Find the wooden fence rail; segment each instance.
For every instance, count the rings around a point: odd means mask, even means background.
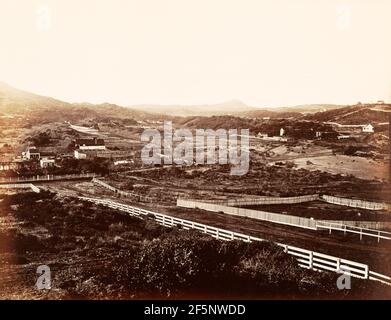
[[[40,192],[40,189],[31,183],[26,183],[22,184],[0,184],[0,188],[5,189],[30,189],[35,192],[38,193]]]
[[[369,210],[388,210],[390,209],[390,205],[386,203],[373,202],[364,200],[355,199],[343,198],[327,195],[323,195],[322,194],[321,199],[326,202],[338,205],[347,206],[357,208],[361,208]]]
[[[151,197],[145,196],[135,193],[131,192],[127,192],[119,189],[110,185],[99,179],[93,177],[92,182],[101,186],[119,195],[126,197],[135,199],[139,201],[147,202],[151,202],[153,200]]]
[[[379,281],[391,286],[391,277],[369,270],[368,265],[308,250],[284,244],[278,243],[276,244],[283,247],[285,252],[296,257],[299,266],[314,270],[325,271],[323,270],[347,274],[353,277]],[[193,221],[178,218],[131,206],[109,200],[84,197],[79,197],[79,199],[97,204],[103,205],[115,209],[126,212],[130,214],[141,218],[144,216],[150,216],[154,218],[156,222],[164,226],[169,227],[180,226],[185,229],[192,229],[200,231],[209,235],[217,239],[226,240],[239,240],[248,242],[255,241],[265,241],[267,240],[203,224]]]
[[[368,229],[370,228],[357,227],[339,223],[336,223],[324,221],[317,221],[317,229],[325,229],[330,231],[331,234],[331,230],[335,230],[344,232],[346,234],[347,232],[352,233],[359,234],[360,236],[360,240],[362,240],[363,235],[364,235],[377,238],[377,239],[379,243],[381,238],[382,239],[391,240],[391,232],[389,232],[378,230]]]
[[[64,180],[83,179],[87,179],[97,177],[98,175],[94,173],[86,173],[82,174],[78,174],[56,175],[40,175],[28,177],[13,177],[3,178],[5,177],[0,178],[0,184],[18,183],[31,182],[43,182],[47,181]]]
[[[317,220],[317,223],[330,223],[342,225],[345,225],[349,227],[355,228],[359,228],[377,230],[383,230],[390,229],[391,231],[391,221],[370,221],[350,220]]]
[[[311,194],[313,195],[308,195],[288,197],[275,197],[259,196],[236,198],[224,199],[202,200],[202,202],[220,205],[233,206],[263,205],[278,204],[294,204],[314,201],[319,200],[333,204],[338,205],[347,206],[356,208],[360,208],[370,210],[390,210],[390,205],[386,203],[369,201],[357,199],[344,198],[327,195]]]
[[[211,203],[180,199],[177,199],[177,206],[181,207],[205,210],[215,212],[221,212],[232,215],[245,217],[252,218],[275,223],[299,227],[309,229],[316,230],[316,221],[312,219],[308,218],[276,213],[242,208],[228,206]]]
[[[365,235],[371,237],[376,237],[379,241],[382,239],[391,240],[391,233],[383,231],[375,230],[363,227],[361,227],[359,221],[356,222],[358,227],[346,225],[337,221],[327,222],[327,220],[318,220],[300,217],[291,215],[275,213],[242,208],[232,207],[212,203],[202,202],[191,200],[177,199],[177,206],[181,207],[206,210],[213,212],[221,212],[227,214],[244,217],[252,218],[265,221],[297,227],[315,230],[325,229],[342,231],[345,233],[355,233],[360,234],[360,240],[362,240],[362,236]],[[391,223],[377,222],[377,227],[382,228],[389,227]],[[361,222],[366,226],[369,222]]]
[[[256,196],[249,198],[250,197],[240,198],[236,198],[216,200],[202,200],[202,202],[220,205],[233,206],[240,206],[259,205],[282,204],[294,204],[314,201],[319,200],[319,194],[312,194],[314,195],[309,195],[290,197],[272,197]]]

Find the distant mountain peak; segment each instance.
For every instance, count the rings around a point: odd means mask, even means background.
[[[136,109],[159,114],[175,116],[201,116],[222,115],[233,114],[241,112],[250,111],[256,109],[256,108],[249,106],[240,100],[238,99],[232,99],[224,102],[209,104],[187,105],[180,105],[176,104],[170,105],[162,105],[150,104],[134,105],[129,107]]]
[[[238,99],[232,99],[227,101],[226,101],[222,103],[219,104],[223,105],[236,106],[244,107],[248,107],[248,105],[242,101]]]

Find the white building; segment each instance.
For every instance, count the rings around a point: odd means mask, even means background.
[[[272,136],[270,138],[267,134],[259,133],[258,132],[258,136],[261,140],[265,141],[282,142],[287,142],[288,140],[288,138],[280,136]]]
[[[87,158],[87,154],[86,153],[82,153],[79,149],[77,150],[75,150],[74,153],[74,157],[77,159],[85,159]]]
[[[40,160],[40,166],[43,168],[53,167],[55,165],[55,161],[56,160],[47,158],[43,158],[41,159]]]
[[[99,139],[95,137],[96,138],[88,139],[77,139],[75,142],[75,147],[81,150],[106,150],[105,143],[103,139]]]
[[[114,161],[114,165],[121,165],[133,163],[135,162],[132,160],[117,160],[119,161]]]
[[[362,129],[363,132],[372,133],[374,132],[374,127],[370,124],[363,126]]]
[[[22,153],[22,157],[29,160],[39,160],[40,158],[40,152],[34,147],[31,147],[27,148],[26,152]]]

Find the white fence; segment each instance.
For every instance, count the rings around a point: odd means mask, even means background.
[[[356,222],[358,228],[362,230],[358,232],[354,229],[356,226],[350,226],[337,221],[318,220],[283,214],[255,210],[221,205],[190,200],[177,199],[177,206],[181,207],[206,210],[213,212],[221,212],[227,214],[251,218],[281,224],[315,230],[323,229],[336,230],[352,233],[359,233],[361,241],[363,235],[379,238],[377,240],[384,239],[391,240],[391,235],[386,232],[382,231],[379,236],[379,230],[371,230],[359,224],[362,223],[367,226],[368,222]],[[389,223],[382,223],[378,222],[377,225],[383,227],[383,228],[389,226]],[[362,232],[363,229],[365,229],[372,232]]]
[[[292,197],[267,197],[257,196],[244,198],[232,199],[210,200],[203,200],[203,202],[231,206],[261,205],[278,204],[292,204],[322,200],[329,203],[333,204],[365,209],[370,210],[390,210],[390,205],[386,203],[374,202],[363,200],[344,198],[326,195],[312,194],[314,195],[308,195]]]
[[[203,202],[214,204],[217,204],[229,206],[239,206],[258,205],[281,204],[294,204],[319,200],[319,194],[314,194],[312,195],[308,195],[292,197],[266,197],[260,196],[248,198],[244,198],[215,200],[203,200]]]
[[[150,197],[145,196],[130,192],[123,191],[106,183],[101,180],[94,178],[93,178],[92,182],[101,186],[119,195],[126,197],[135,198],[140,201],[147,202],[154,200]]]
[[[351,226],[344,224],[335,223],[326,221],[317,221],[317,228],[320,229],[326,229],[330,231],[331,234],[331,230],[335,230],[344,232],[346,234],[347,232],[352,233],[359,234],[360,236],[360,240],[362,240],[363,236],[364,235],[377,238],[377,239],[379,243],[381,238],[382,239],[391,240],[391,232],[387,232],[379,230],[375,230],[367,228]]]
[[[40,192],[40,189],[34,185],[30,183],[28,184],[0,184],[0,188],[5,189],[30,189],[35,192],[38,193]]]
[[[357,208],[361,208],[371,210],[388,210],[390,209],[390,205],[386,203],[371,202],[369,201],[355,199],[343,198],[332,196],[326,195],[322,195],[320,198],[326,202],[334,204],[352,207]]]
[[[362,221],[342,220],[317,220],[318,224],[321,223],[331,223],[341,225],[345,225],[349,227],[357,228],[361,228],[377,230],[391,229],[391,222],[387,221]]]
[[[34,182],[41,182],[59,180],[85,179],[97,177],[98,175],[94,173],[86,173],[82,174],[78,174],[58,175],[40,175],[28,177],[16,177],[0,178],[0,183],[13,183]]]
[[[33,191],[37,193],[40,193],[40,189],[34,185],[32,184],[30,184],[30,186],[32,190]]]
[[[287,225],[316,230],[316,221],[312,219],[295,216],[256,210],[235,207],[231,207],[223,205],[181,199],[177,199],[177,206],[182,207],[195,209],[196,208],[209,211],[216,212],[220,212],[232,215],[257,219],[270,222]]]
[[[288,245],[277,243],[279,246],[283,247],[285,252],[296,257],[299,266],[310,269],[320,271],[324,270],[348,274],[354,277],[378,281],[391,285],[391,277],[374,272],[369,269],[368,265],[312,251]],[[255,241],[267,241],[263,239],[203,224],[188,220],[178,218],[127,205],[109,200],[105,200],[85,197],[79,197],[79,199],[102,205],[125,212],[138,217],[149,216],[154,217],[155,221],[160,224],[167,227],[180,226],[186,229],[192,229],[200,231],[220,240],[239,240],[248,242]]]

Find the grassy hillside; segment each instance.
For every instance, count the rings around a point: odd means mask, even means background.
[[[224,102],[215,104],[193,105],[141,105],[131,106],[135,109],[153,113],[160,114],[168,116],[178,116],[182,117],[197,116],[226,115],[244,113],[250,111],[256,111],[257,108],[249,106],[239,100],[231,100]]]
[[[96,119],[109,118],[114,118],[118,119],[129,118],[136,119],[153,118],[155,117],[145,112],[131,109],[112,104],[105,103],[97,105],[86,103],[73,104],[65,102],[49,97],[42,96],[21,90],[16,89],[4,83],[0,83],[0,115],[21,115],[28,118],[29,122],[33,124],[42,123],[46,123],[64,121],[75,121],[92,118]]]
[[[391,109],[391,105],[381,105],[381,106],[374,104],[368,104],[366,105],[358,105],[348,106],[343,108],[337,109],[321,112],[311,115],[306,116],[305,119],[311,120],[322,121],[336,122],[342,124],[355,124],[378,123],[389,122],[389,116]]]

